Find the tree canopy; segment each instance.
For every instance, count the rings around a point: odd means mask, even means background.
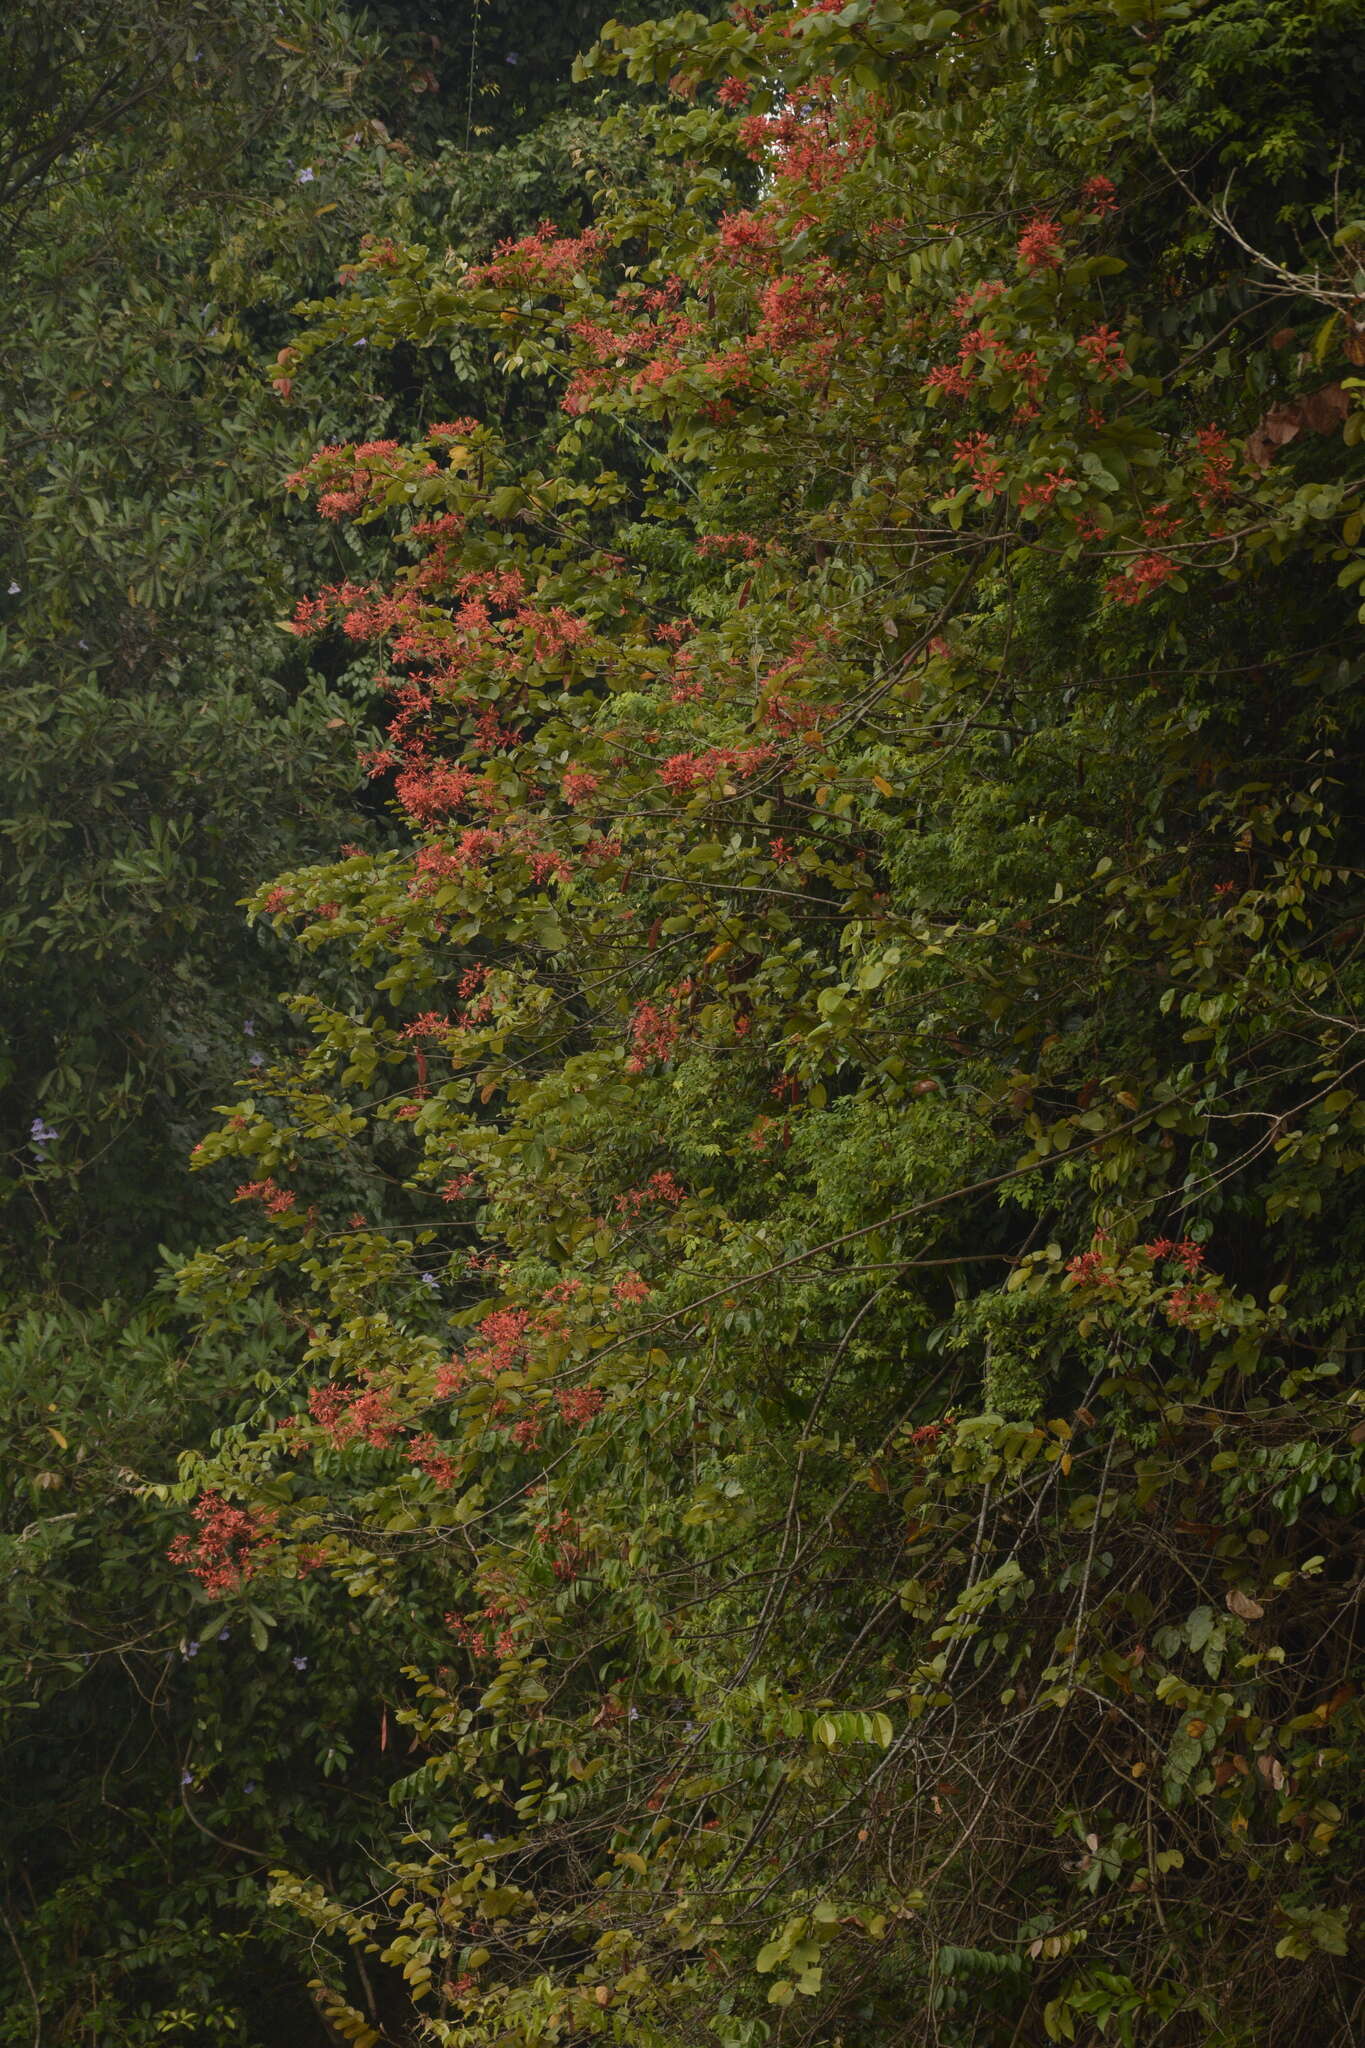
[[[313,288],[269,371],[276,400],[329,424],[290,466],[281,531],[301,576],[276,632],[303,745],[341,678],[378,714],[355,835],[286,869],[258,861],[251,930],[291,992],[193,1163],[232,1234],[180,1267],[196,1358],[250,1357],[251,1373],[197,1412],[176,1473],[137,1473],[140,1522],[187,1620],[196,1704],[179,1746],[181,1810],[322,2039],[375,2048],[696,2048],[1009,2048],[1036,2041],[1198,2048],[1344,2048],[1360,2034],[1360,1641],[1363,887],[1360,810],[1365,228],[1358,6],[1346,0],[784,4],[603,25],[575,112],[554,75],[492,156],[445,150],[370,217],[336,284]],[[237,2036],[275,2038],[230,1971]],[[551,183],[557,205],[502,221]],[[483,231],[452,231],[454,191]]]
[[[299,1321],[298,1365],[183,1488],[198,1500],[184,1553],[204,1585],[242,1595],[302,1563],[402,1627],[412,1748],[383,1897],[345,1897],[301,1867],[275,1885],[336,1946],[316,1988],[350,2039],[882,2042],[910,2010],[925,2041],[1348,2039],[1354,1990],[1343,1960],[1357,1867],[1341,1808],[1352,1763],[1357,1411],[1348,1380],[1356,1310],[1360,875],[1353,793],[1360,553],[1356,186],[1340,126],[1355,94],[1348,8],[946,8],[857,1],[608,30],[590,68],[670,91],[624,117],[658,152],[653,190],[605,189],[591,224],[544,227],[470,266],[425,243],[374,245],[298,345],[300,378],[344,342],[411,347],[481,336],[510,379],[560,393],[564,430],[533,467],[487,414],[428,424],[419,439],[324,448],[294,480],[327,519],[393,530],[394,572],[305,598],[294,630],[374,646],[394,709],[370,770],[409,824],[411,842],[274,880],[255,909],[320,962],[340,957],[371,993],[347,1007],[304,983],[289,1007],[312,1049],[255,1077],[199,1159],[230,1164],[251,1227],[186,1272],[211,1319],[266,1290]],[[373,1217],[344,1193],[373,1158],[407,1193]],[[348,1947],[392,1973],[369,2005],[345,1975]]]

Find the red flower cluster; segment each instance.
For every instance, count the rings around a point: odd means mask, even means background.
[[[583,1427],[599,1413],[604,1403],[605,1396],[601,1389],[585,1386],[576,1388],[559,1390],[554,1396],[556,1405],[563,1420],[573,1428]]]
[[[600,231],[591,228],[578,237],[562,236],[555,222],[545,221],[528,236],[496,244],[492,261],[466,271],[463,282],[467,288],[533,286],[548,291],[562,291],[602,253],[604,242]]]
[[[1158,553],[1147,553],[1135,559],[1121,572],[1107,579],[1105,585],[1106,594],[1116,602],[1131,605],[1139,604],[1151,589],[1159,587],[1179,572],[1172,557]]]
[[[647,294],[643,300],[625,301],[618,297],[617,307],[631,312],[643,304],[653,317],[625,326],[606,326],[586,320],[572,323],[570,330],[593,358],[592,365],[579,368],[566,391],[562,408],[572,416],[581,415],[594,395],[618,383],[623,363],[636,362],[631,388],[638,390],[662,384],[685,368],[683,347],[703,331],[699,323],[672,308],[672,291]]]
[[[432,1480],[438,1490],[449,1490],[459,1475],[459,1467],[453,1455],[442,1450],[431,1433],[421,1433],[412,1438],[405,1455],[409,1464]]]
[[[1067,1271],[1081,1284],[1113,1290],[1118,1284],[1118,1276],[1111,1265],[1109,1240],[1102,1236],[1097,1236],[1089,1250],[1071,1259],[1067,1265]]]
[[[553,1522],[539,1525],[535,1532],[536,1542],[547,1548],[552,1548],[551,1569],[557,1577],[564,1579],[576,1578],[588,1552],[578,1543],[578,1527],[568,1510],[563,1510]]]
[[[670,757],[658,771],[665,788],[675,795],[687,795],[700,784],[708,782],[723,773],[744,777],[752,774],[774,757],[774,747],[766,743],[746,749],[713,748],[702,754],[680,753]]]
[[[423,1013],[403,1027],[399,1035],[406,1040],[441,1037],[456,1028],[448,1017],[435,1012]]]
[[[399,1422],[393,1411],[393,1397],[388,1390],[372,1386],[358,1389],[349,1389],[331,1385],[312,1389],[308,1398],[309,1413],[335,1447],[340,1448],[359,1439],[378,1449],[389,1445],[399,1433]]]
[[[172,1563],[186,1566],[209,1594],[219,1597],[238,1590],[261,1569],[265,1554],[276,1540],[268,1531],[274,1516],[266,1511],[230,1507],[217,1492],[207,1491],[191,1511],[199,1526],[196,1537],[186,1533],[175,1538],[166,1553]]]
[[[1060,490],[1077,487],[1076,480],[1061,471],[1046,472],[1044,480],[1024,486],[1019,495],[1020,508],[1028,508],[1035,505],[1048,506]]]
[[[617,1212],[630,1221],[636,1218],[646,1206],[658,1201],[675,1207],[686,1198],[686,1190],[673,1173],[666,1169],[658,1169],[643,1187],[627,1190],[615,1198]]]
[[[1169,540],[1183,523],[1181,519],[1171,514],[1169,503],[1164,502],[1150,508],[1142,519],[1142,530],[1144,537],[1156,541]]]
[[[504,843],[504,834],[492,828],[471,827],[463,833],[453,847],[445,849],[429,845],[418,850],[415,865],[419,879],[409,887],[412,895],[427,894],[440,881],[466,874],[480,867],[486,858],[500,850]]]
[[[992,436],[978,432],[954,444],[954,453],[957,463],[968,465],[972,481],[985,502],[990,503],[1001,488],[1004,478],[1004,467],[990,451],[994,445]]]
[[[973,379],[959,363],[939,365],[931,369],[925,381],[926,390],[939,390],[947,397],[959,398],[970,396],[973,386]]]
[[[298,492],[325,485],[318,498],[318,511],[323,518],[335,521],[354,515],[384,487],[400,479],[407,467],[396,440],[382,440],[351,446],[333,443],[318,451],[307,464],[286,480],[286,488]]]
[[[1220,1306],[1218,1296],[1212,1290],[1204,1289],[1198,1290],[1182,1287],[1175,1290],[1165,1304],[1166,1314],[1172,1322],[1182,1326],[1189,1326],[1197,1314],[1216,1314]]]
[[[1018,242],[1017,251],[1020,259],[1030,270],[1053,269],[1059,267],[1062,230],[1056,220],[1040,215],[1028,222]]]
[[[500,1309],[489,1312],[480,1322],[476,1339],[468,1346],[462,1357],[452,1359],[438,1371],[436,1390],[438,1398],[445,1398],[458,1391],[466,1382],[472,1371],[490,1382],[503,1372],[514,1370],[525,1361],[530,1321],[529,1312],[519,1309]]]
[[[442,762],[428,763],[419,753],[395,779],[395,794],[406,811],[419,822],[428,826],[469,802],[471,790],[483,779],[472,770]]]
[[[1002,280],[994,279],[983,281],[960,294],[952,303],[951,313],[960,323],[975,319],[978,314],[994,300],[1000,298],[1007,288]]]
[[[1177,1241],[1167,1238],[1161,1238],[1143,1246],[1143,1250],[1154,1260],[1172,1259],[1182,1265],[1187,1272],[1193,1274],[1201,1268],[1204,1262],[1204,1253],[1201,1244],[1188,1238]]]
[[[1077,349],[1087,357],[1098,376],[1104,381],[1112,381],[1129,368],[1128,360],[1119,333],[1108,325],[1101,325],[1091,332],[1078,338]]]
[[[1198,503],[1205,509],[1224,501],[1233,494],[1232,471],[1233,459],[1229,443],[1221,429],[1212,426],[1200,430],[1195,437],[1202,460],[1201,487],[1196,494]]]
[[[444,1620],[455,1639],[475,1656],[508,1656],[514,1654],[517,1646],[515,1636],[507,1623],[510,1619],[510,1609],[501,1601],[493,1601],[468,1620],[453,1613],[446,1613]],[[493,1626],[478,1626],[482,1622]]]
[[[643,1073],[652,1060],[666,1060],[671,1057],[679,1032],[676,1009],[672,1004],[663,1012],[653,1002],[645,1001],[638,1005],[632,1014],[627,1028],[631,1049],[626,1064],[628,1072]]]
[[[793,93],[779,114],[747,116],[739,125],[740,144],[755,161],[765,161],[777,177],[803,184],[815,192],[841,181],[872,146],[877,128],[871,115],[842,120],[828,80],[817,80]],[[832,11],[822,3],[814,11]]]
[[[718,224],[718,257],[743,267],[767,268],[776,262],[779,248],[776,221],[750,211],[723,214]]]
[[[958,360],[954,363],[938,365],[928,373],[924,389],[938,390],[950,397],[964,397],[971,394],[982,371],[991,376],[1001,375],[1019,377],[1029,395],[1037,394],[1046,381],[1046,372],[1033,350],[1011,350],[1003,340],[981,326],[975,326],[964,332],[958,344]],[[988,299],[998,295],[983,284],[975,295]],[[955,304],[960,308],[969,301],[961,297]]]
[[[758,559],[765,551],[764,544],[754,536],[742,533],[725,534],[718,533],[698,536],[696,550],[699,556],[704,557],[734,553],[746,560]]]
[[[234,1201],[260,1200],[267,1213],[273,1215],[284,1214],[294,1207],[297,1199],[293,1192],[279,1187],[272,1178],[240,1184],[234,1192]]]

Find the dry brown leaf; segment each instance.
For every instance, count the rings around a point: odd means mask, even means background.
[[[1264,416],[1247,441],[1244,452],[1247,460],[1259,468],[1267,469],[1279,448],[1289,444],[1305,429],[1323,435],[1331,434],[1339,428],[1350,410],[1350,400],[1342,386],[1334,382],[1298,399],[1288,401],[1271,408]]]

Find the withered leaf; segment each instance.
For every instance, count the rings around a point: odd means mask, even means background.
[[[1325,435],[1336,432],[1351,409],[1349,397],[1339,382],[1321,387],[1314,392],[1271,408],[1253,431],[1245,446],[1246,459],[1262,470],[1269,466],[1278,448],[1292,442],[1304,429]]]

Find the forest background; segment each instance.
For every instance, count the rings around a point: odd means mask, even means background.
[[[569,2044],[997,2048],[1041,2041],[1344,2047],[1360,2037],[1362,1413],[1361,619],[1365,65],[1358,0],[1110,0],[718,6],[656,21],[647,5],[221,6],[23,1],[0,26],[1,516],[0,1411],[1,2044]]]

